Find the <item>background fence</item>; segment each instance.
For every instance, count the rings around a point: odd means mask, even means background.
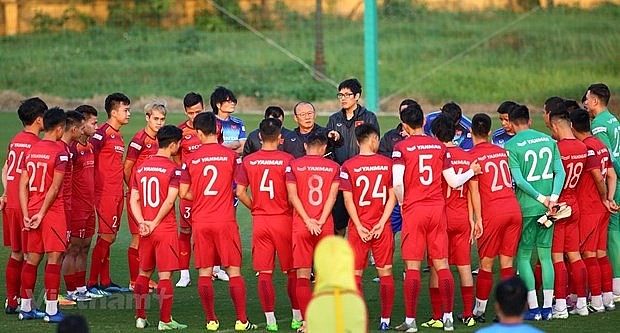
[[[263,105],[277,103],[288,105],[298,100],[326,101],[322,108],[337,108],[335,85],[347,77],[358,77],[364,85],[364,0],[188,0],[184,1],[156,0],[127,1],[113,0],[46,1],[40,0],[1,0],[0,34],[11,35],[0,38],[0,90],[16,91],[20,96],[41,93],[80,100],[98,97],[118,90],[133,96],[166,96],[180,98],[189,91],[198,91],[207,96],[216,85],[225,85],[244,97],[241,109],[262,109]],[[620,82],[620,8],[612,3],[590,8],[601,1],[540,1],[522,0],[436,1],[378,0],[378,57],[380,110],[393,110],[403,97],[411,97],[432,103],[440,103],[450,100],[468,104],[471,109],[490,109],[492,105],[508,99],[539,105],[547,96],[558,95],[580,99],[585,87],[594,82],[605,82],[614,89]],[[565,6],[577,4],[590,9]]]

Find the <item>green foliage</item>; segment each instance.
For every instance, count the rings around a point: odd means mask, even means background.
[[[421,3],[417,0],[385,0],[380,8],[380,15],[387,17],[394,17],[399,18],[410,17],[413,15],[419,15],[426,12],[428,10],[423,3]]]
[[[65,30],[68,25],[72,24],[79,29],[88,29],[96,25],[94,18],[84,13],[79,11],[73,6],[72,6],[63,11],[60,17],[53,17],[50,15],[41,11],[36,11],[31,21],[35,32],[41,33],[42,32],[55,32]]]
[[[215,8],[212,9],[206,9],[196,12],[195,19],[195,25],[203,30],[215,32],[230,31],[237,31],[245,29],[237,23],[233,18],[221,11]],[[247,20],[245,13],[243,13],[237,1],[228,0],[230,1],[221,1],[217,3],[229,13],[245,21]]]
[[[110,17],[107,22],[108,26],[119,27],[146,26],[161,26],[164,19],[170,15],[170,9],[172,4],[172,0],[136,0],[132,2],[121,0],[110,0],[108,7]]]

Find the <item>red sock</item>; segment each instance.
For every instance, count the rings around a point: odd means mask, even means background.
[[[18,305],[17,301],[20,292],[21,278],[22,265],[23,261],[18,261],[13,258],[9,257],[5,273],[6,279],[6,284],[7,298],[8,306],[15,307]]]
[[[306,278],[297,278],[296,289],[296,293],[303,319],[306,319],[305,312],[309,303],[311,299],[311,294],[310,279]]]
[[[160,308],[160,321],[167,323],[171,322],[171,315],[174,293],[174,288],[170,279],[158,279],[157,293],[159,298]],[[148,281],[147,284],[148,287]]]
[[[64,276],[65,286],[66,284],[66,289],[68,292],[71,291],[75,291],[77,287],[76,286],[76,282],[75,274],[65,274]]]
[[[492,272],[487,271],[480,269],[477,277],[476,286],[476,297],[480,300],[488,300],[491,290],[493,286],[493,276]]]
[[[601,295],[601,272],[599,266],[598,261],[596,257],[584,258],[583,260],[587,270],[588,276],[588,281],[591,295],[596,296]]]
[[[394,281],[393,275],[389,275],[380,277],[380,289],[381,311],[381,318],[390,318],[392,312],[395,294],[395,290]]]
[[[218,321],[216,314],[215,315],[214,300],[215,296],[211,276],[199,276],[198,283],[198,290],[199,296],[201,300],[205,314],[207,322],[212,321]]]
[[[464,318],[473,317],[474,295],[474,287],[472,286],[461,286],[460,289],[461,289],[461,293],[463,305],[464,306],[463,315]]]
[[[450,270],[446,268],[437,271],[438,283],[440,295],[441,296],[442,306],[444,313],[449,313],[453,312],[454,302],[454,289],[455,291],[454,280],[452,274]]]
[[[191,234],[187,233],[183,233],[181,232],[178,239],[179,243],[179,254],[180,252],[179,260],[180,270],[189,269],[190,260],[191,254]]]
[[[613,276],[612,267],[608,256],[607,256],[598,259],[599,266],[601,273],[601,288],[602,292],[613,292],[613,286],[612,282]]]
[[[297,282],[296,271],[293,270],[288,272],[287,277],[287,291],[289,299],[291,304],[291,308],[295,310],[299,310],[299,304],[296,293],[296,284]]]
[[[441,298],[438,287],[434,288],[433,287],[429,287],[430,300],[432,311],[432,318],[436,320],[442,319],[442,305]]]
[[[86,286],[86,271],[75,272],[75,283],[76,287],[79,287]]]
[[[417,305],[420,289],[420,270],[406,270],[404,285],[405,309],[406,317],[411,318],[416,318]]]
[[[580,259],[570,264],[571,268],[571,285],[578,297],[587,297],[587,279],[588,273],[584,261]]]
[[[503,280],[511,278],[514,276],[514,268],[512,267],[505,267],[507,268],[502,268],[500,271],[500,276],[501,280]]]
[[[139,264],[138,249],[136,248],[129,247],[127,251],[128,265],[129,269],[130,281],[133,282],[135,281],[138,275],[139,271]],[[170,321],[165,321],[168,322]]]
[[[244,280],[240,275],[235,277],[230,277],[229,286],[229,290],[237,315],[237,319],[243,323],[247,323],[246,308],[246,288]]]
[[[48,263],[45,268],[44,280],[44,284],[46,291],[46,300],[54,301],[58,299],[58,296],[60,284],[61,270],[61,266],[57,264],[50,264]]]
[[[540,290],[542,286],[542,268],[539,260],[537,262],[534,268],[535,287],[536,291],[540,291]]]
[[[362,280],[362,276],[355,275],[355,280],[358,291],[362,297],[363,298]]]
[[[275,292],[273,283],[272,278],[272,273],[267,273],[261,272],[258,277],[258,293],[261,304],[264,312],[274,312],[275,306]]]
[[[92,252],[91,261],[91,268],[88,282],[88,286],[98,285],[99,281],[99,277],[106,255],[111,244],[100,237],[98,237],[95,245]]]
[[[37,273],[37,266],[28,263],[24,263],[23,266],[21,276],[21,291],[20,289],[21,298],[32,299],[33,297],[33,291],[36,283]]]
[[[149,289],[148,282],[149,284],[149,278],[140,274],[136,279],[134,287],[134,298],[136,310],[136,318],[146,319],[146,314],[145,310],[147,297],[148,297]]]
[[[107,286],[111,284],[110,271],[110,248],[109,246],[107,252],[104,258],[100,274],[100,281],[102,286]]]
[[[563,261],[557,262],[553,264],[554,269],[555,273],[554,288],[555,297],[561,299],[565,299],[567,295],[567,277],[568,275],[566,267]]]

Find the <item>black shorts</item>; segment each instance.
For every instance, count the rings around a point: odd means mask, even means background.
[[[334,220],[334,230],[341,230],[346,229],[349,220],[349,216],[345,206],[342,191],[339,191],[332,211],[332,215]]]

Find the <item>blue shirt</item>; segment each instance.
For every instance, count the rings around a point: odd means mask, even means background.
[[[506,132],[503,128],[499,128],[492,133],[492,144],[499,146],[503,148],[506,142],[508,142],[515,135],[511,135]]]
[[[226,144],[241,140],[246,140],[247,138],[244,124],[242,120],[236,117],[230,116],[226,121],[218,117],[218,121],[221,123],[222,127],[223,143]]]
[[[505,324],[497,323],[490,326],[477,330],[476,332],[481,333],[538,333],[542,333],[544,332],[532,326],[525,324]]]
[[[465,116],[462,115],[460,120],[456,127],[455,135],[452,141],[453,144],[465,150],[469,150],[473,148],[473,143],[470,131],[471,129],[471,120]],[[426,117],[426,122],[424,126],[424,133],[430,136],[434,136],[431,130],[431,125],[435,118],[440,115],[443,111],[434,111],[436,112],[429,113]]]

